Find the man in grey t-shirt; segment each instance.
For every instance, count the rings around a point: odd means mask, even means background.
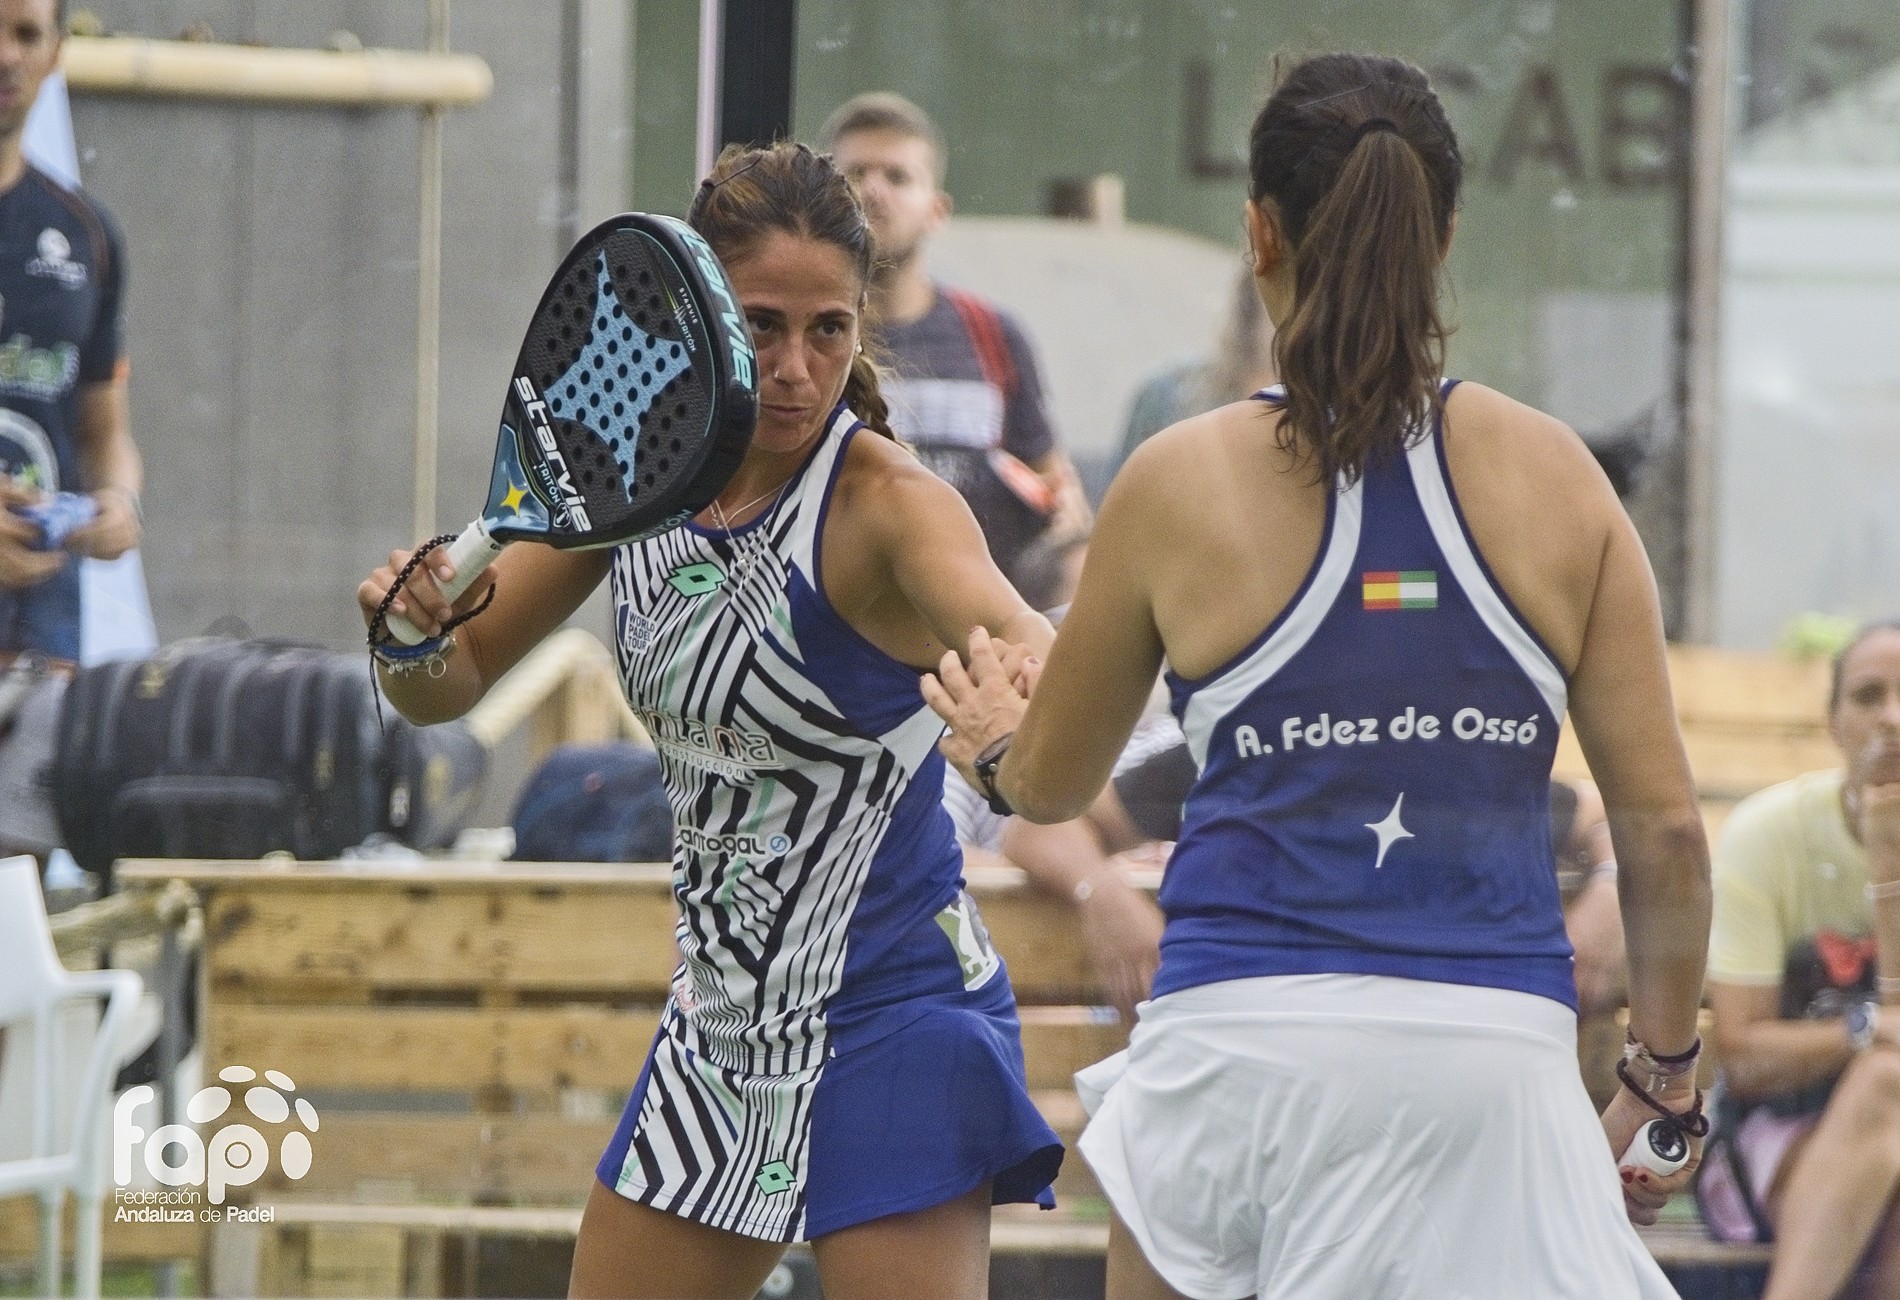
[[[945,162],[941,139],[927,115],[899,95],[875,92],[858,96],[838,109],[823,127],[822,142],[860,191],[877,243],[880,264],[871,287],[871,313],[894,374],[886,388],[893,427],[934,471],[957,487],[974,510],[999,565],[1009,574],[1025,546],[1050,529],[1068,533],[1086,528],[1090,514],[1072,465],[1058,446],[1047,416],[1038,367],[1018,323],[985,299],[931,280],[925,256],[927,240],[949,216],[950,200],[940,187]]]

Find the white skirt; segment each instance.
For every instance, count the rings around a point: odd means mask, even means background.
[[[1627,1219],[1614,1159],[1579,1077],[1573,1012],[1550,999],[1510,991],[1377,976],[1321,975],[1253,978],[1191,988],[1144,1004],[1128,1050],[1077,1074],[1076,1084],[1092,1117],[1078,1144],[1114,1207],[1162,1278],[1195,1300],[1329,1300],[1664,1300],[1677,1295]]]

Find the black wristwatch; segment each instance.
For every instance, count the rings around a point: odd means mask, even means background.
[[[972,765],[983,793],[991,810],[1001,816],[1013,815],[1013,808],[997,789],[995,784],[998,769],[1013,739],[1013,733],[1008,733],[986,746],[975,758]]]
[[[1871,1001],[1859,1001],[1849,1005],[1844,1017],[1847,1034],[1854,1049],[1857,1053],[1866,1051],[1874,1042],[1880,1017],[1880,1005]]]

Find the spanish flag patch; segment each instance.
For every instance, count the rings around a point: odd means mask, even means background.
[[[1363,606],[1366,611],[1413,609],[1436,609],[1438,592],[1436,571],[1393,571],[1367,572],[1363,574]]]

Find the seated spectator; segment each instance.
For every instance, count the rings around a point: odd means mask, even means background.
[[[1811,773],[1761,792],[1739,804],[1723,829],[1714,859],[1714,906],[1708,976],[1723,1095],[1697,1187],[1710,1232],[1723,1239],[1775,1241],[1765,1300],[1841,1296],[1859,1271],[1857,1295],[1900,1296],[1900,1016],[1885,999],[1900,996],[1900,620],[1863,627],[1835,661],[1829,704],[1829,729],[1845,760],[1843,769]]]
[[[1139,725],[1116,764],[1116,775],[1084,816],[1068,822],[1042,825],[1011,816],[1001,825],[1000,848],[1007,860],[1021,868],[1037,886],[1075,905],[1086,952],[1111,1001],[1126,1023],[1133,1024],[1136,1006],[1148,997],[1158,962],[1164,918],[1152,896],[1131,882],[1129,868],[1164,866],[1173,832],[1153,836],[1133,827],[1115,792],[1124,774],[1140,771],[1160,756],[1185,751],[1185,740],[1171,716],[1152,709],[1150,718]],[[1177,798],[1173,826],[1180,824]]]
[[[1626,991],[1625,949],[1613,847],[1601,795],[1592,781],[1552,781],[1550,789],[1551,840],[1567,934],[1575,954],[1574,973],[1581,1017],[1602,1014],[1625,1005]]]

